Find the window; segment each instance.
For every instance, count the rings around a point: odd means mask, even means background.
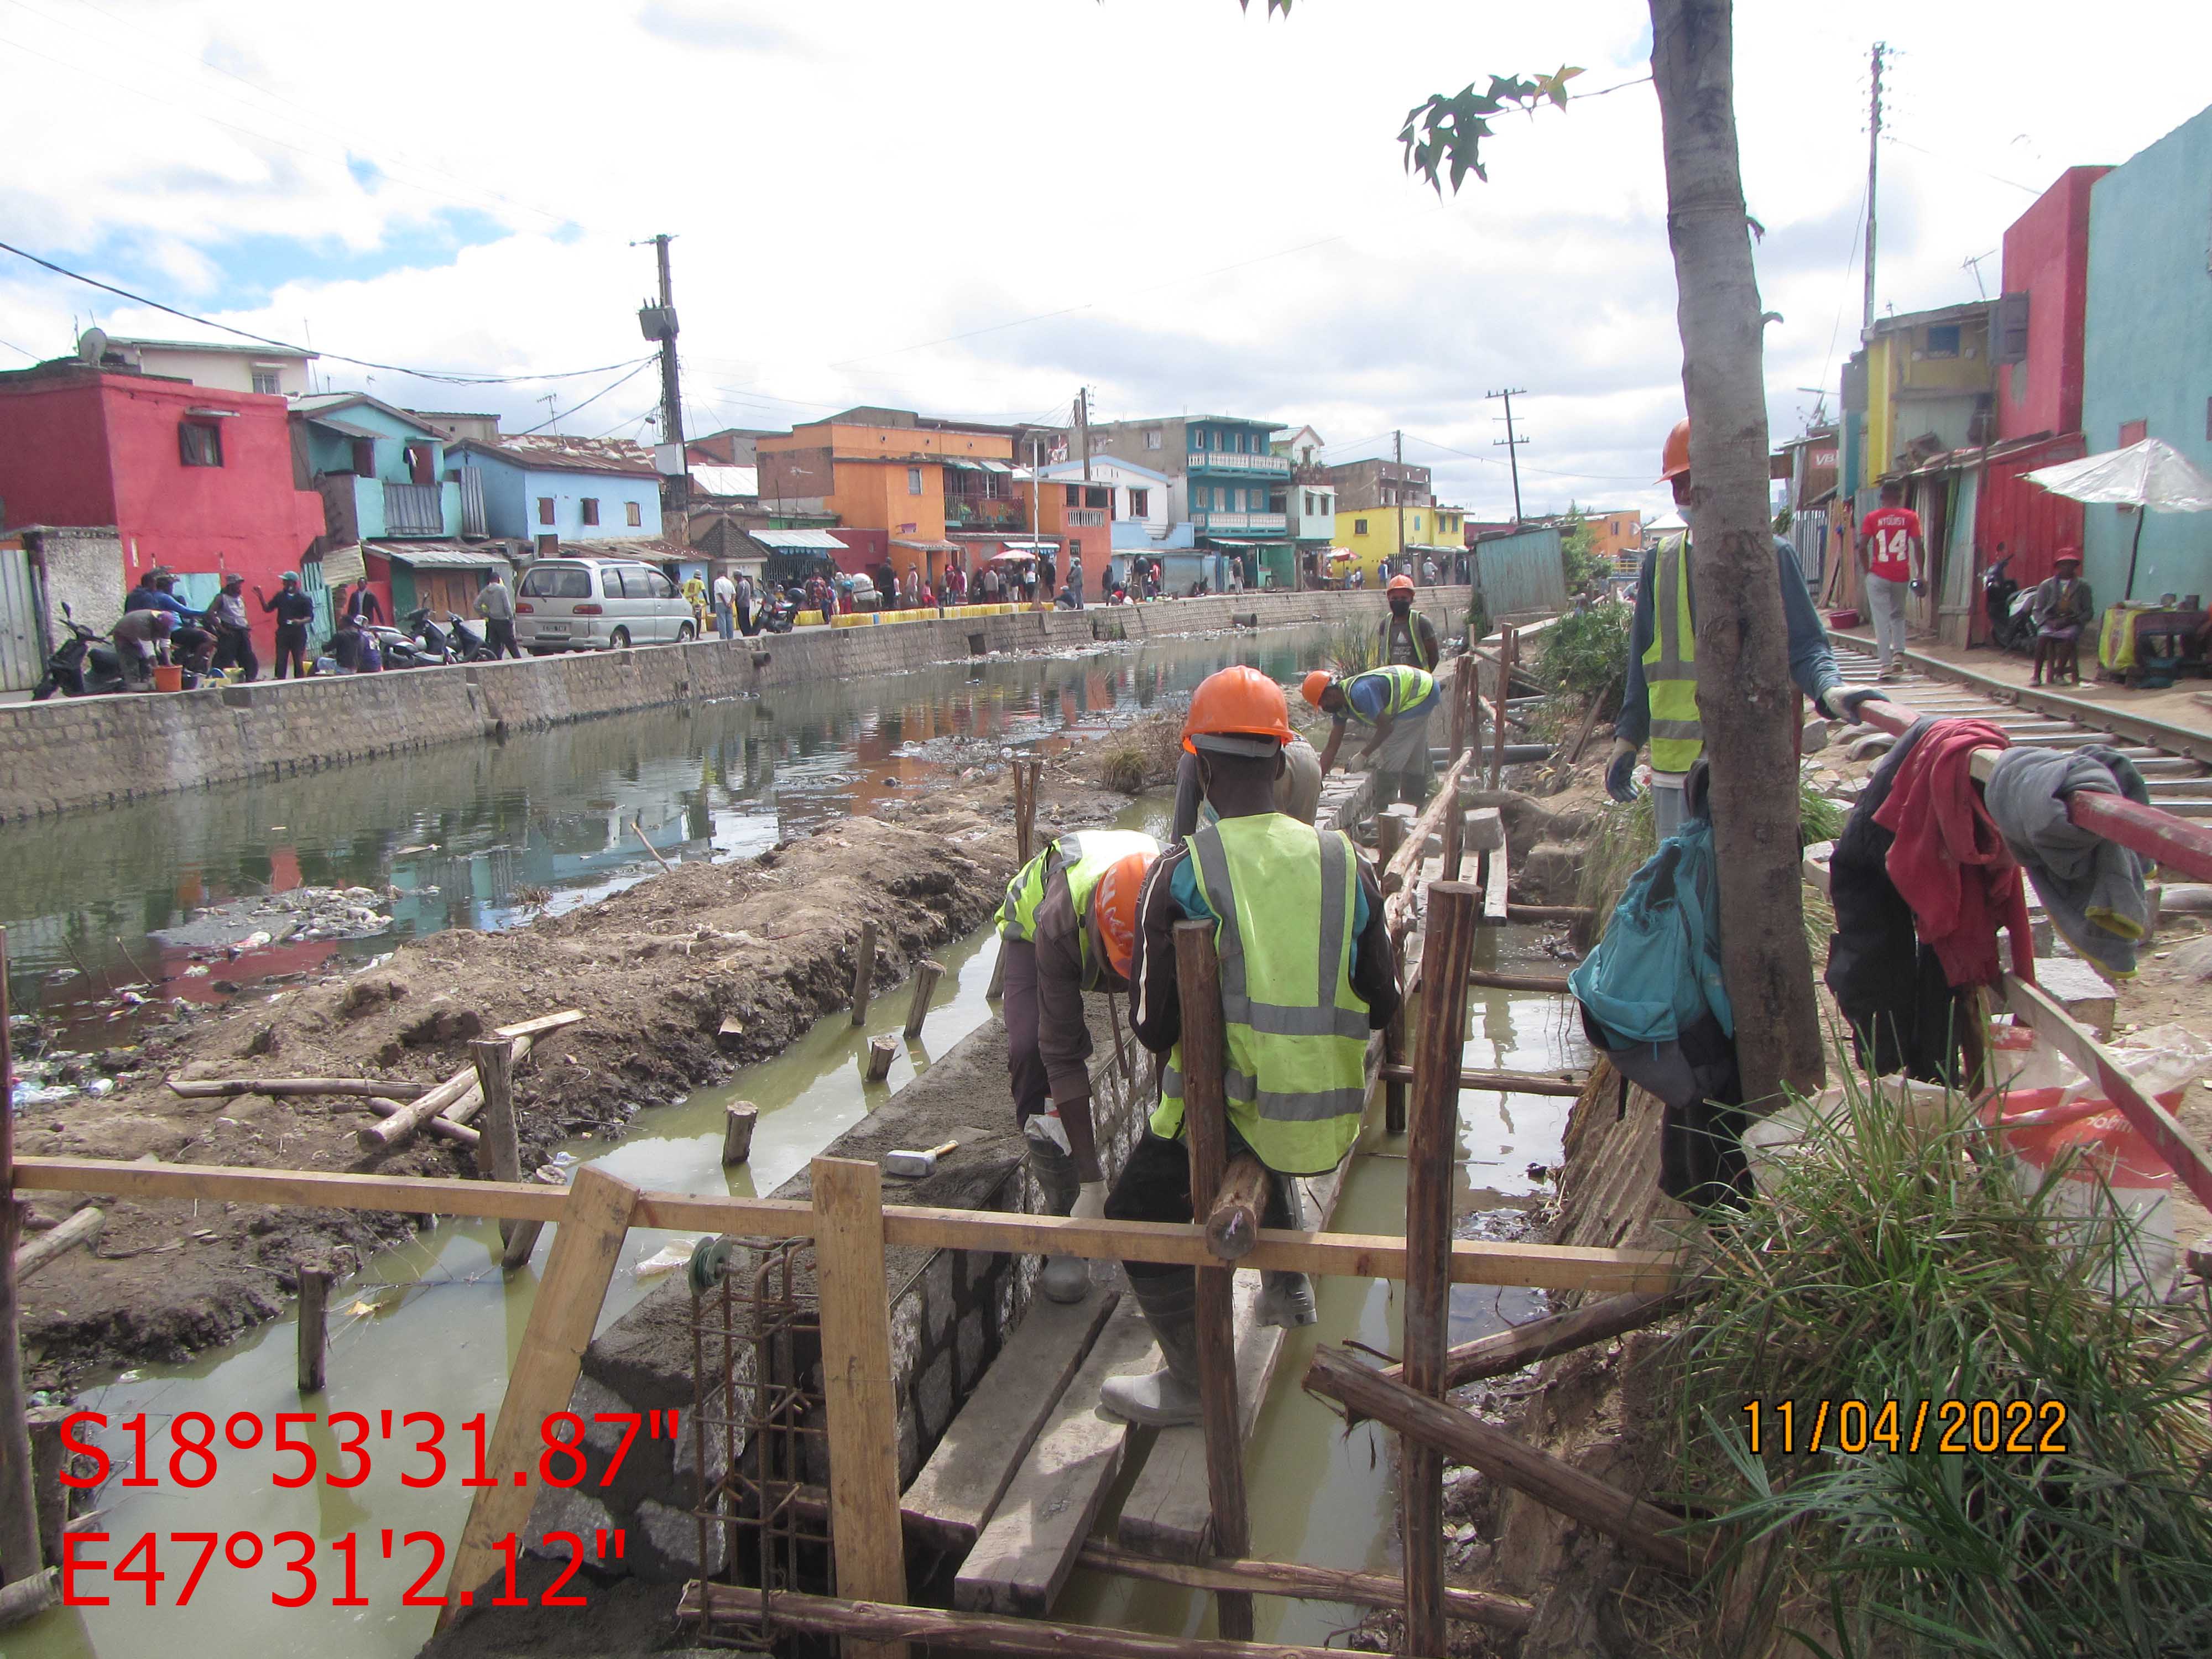
[[[281,395],[281,380],[277,369],[256,367],[251,370],[251,386],[253,392],[264,395]]]
[[[623,569],[623,597],[633,599],[665,600],[677,597],[677,590],[663,574],[642,566],[629,566]]]
[[[1064,486],[1065,506],[1072,507],[1083,506],[1083,492],[1079,485],[1070,484]]]
[[[1368,520],[1363,518],[1354,520],[1354,535],[1358,536],[1364,536],[1368,534]]]
[[[2142,441],[2148,435],[2147,419],[2139,418],[2124,422],[2119,426],[2118,446],[2124,448]]]
[[[1930,359],[1954,359],[1960,356],[1961,343],[1961,325],[1931,325],[1927,331],[1926,355]]]
[[[1386,486],[1381,491],[1381,504],[1387,506],[1393,506],[1396,504],[1396,495],[1394,489]]]
[[[923,495],[922,469],[917,465],[908,468],[907,484],[907,494],[916,496]]]
[[[537,499],[538,522],[542,525],[551,525],[555,523],[555,500],[551,497],[540,497]]]
[[[1139,519],[1149,517],[1149,489],[1131,488],[1128,492],[1129,516]],[[2212,420],[2212,413],[2209,413],[2208,418]]]
[[[223,465],[220,428],[213,423],[187,421],[179,424],[179,434],[180,460],[185,466],[218,467]]]
[[[557,555],[559,545],[557,535],[545,534],[535,538],[535,548],[538,558],[550,558]]]
[[[356,437],[350,440],[352,471],[356,476],[371,478],[375,473],[375,441],[368,437]]]
[[[641,504],[635,501],[625,502],[625,514],[627,525],[632,527],[641,527]]]
[[[1194,451],[1205,451],[1208,447],[1208,434],[1204,428],[1193,428],[1190,434],[1190,448]]]
[[[535,598],[584,599],[592,595],[588,570],[578,566],[539,566],[529,570],[523,578],[519,590],[521,596]],[[555,538],[539,538],[541,550]]]
[[[1159,450],[1162,447],[1162,433],[1158,429],[1146,429],[1144,434],[1144,447],[1147,450]]]
[[[585,497],[580,499],[580,522],[586,526],[594,526],[599,523],[599,501],[597,498]]]
[[[1421,532],[1422,527],[1420,514],[1416,514],[1411,522],[1411,527],[1413,533],[1418,534]]]

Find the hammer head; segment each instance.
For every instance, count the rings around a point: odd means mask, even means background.
[[[956,1149],[959,1144],[956,1139],[927,1150],[896,1150],[886,1153],[884,1160],[884,1172],[893,1176],[908,1177],[925,1177],[933,1173],[939,1158]]]

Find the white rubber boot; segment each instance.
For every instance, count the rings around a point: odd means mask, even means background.
[[[1148,1374],[1111,1377],[1101,1385],[1100,1408],[1109,1414],[1141,1426],[1173,1426],[1198,1422],[1201,1419],[1195,1334],[1195,1279],[1188,1273],[1169,1277],[1164,1284],[1154,1277],[1131,1279],[1133,1289],[1165,1361],[1162,1370]]]

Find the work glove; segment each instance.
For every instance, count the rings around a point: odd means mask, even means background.
[[[1887,701],[1881,690],[1869,689],[1847,690],[1838,685],[1824,693],[1823,701],[1826,710],[1836,718],[1856,722],[1860,707],[1869,701]]]
[[[1617,738],[1605,777],[1605,783],[1608,794],[1617,802],[1626,803],[1635,800],[1637,792],[1633,777],[1638,746],[1626,739]]]

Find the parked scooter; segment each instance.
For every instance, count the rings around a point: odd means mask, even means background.
[[[32,701],[46,701],[58,690],[71,697],[118,694],[127,690],[118,651],[107,636],[75,623],[66,600],[61,605],[64,624],[71,635],[54,649],[47,662],[45,673],[32,692]]]
[[[441,648],[433,649],[421,641],[396,627],[377,625],[361,630],[375,637],[385,671],[440,665],[448,659]]]
[[[1985,572],[1984,580],[1985,612],[1991,644],[2001,651],[2030,653],[2033,648],[2037,630],[2033,611],[2034,588],[2023,588],[2008,574],[2011,555],[1998,557]]]
[[[762,606],[759,621],[762,630],[770,634],[787,634],[793,631],[798,607],[787,592],[772,592]]]
[[[425,605],[406,617],[409,633],[419,642],[421,653],[431,663],[470,663],[489,659],[490,653],[483,636],[471,630],[459,617],[447,612],[451,632],[436,622],[430,608]],[[410,663],[398,665],[415,666],[422,664]]]

